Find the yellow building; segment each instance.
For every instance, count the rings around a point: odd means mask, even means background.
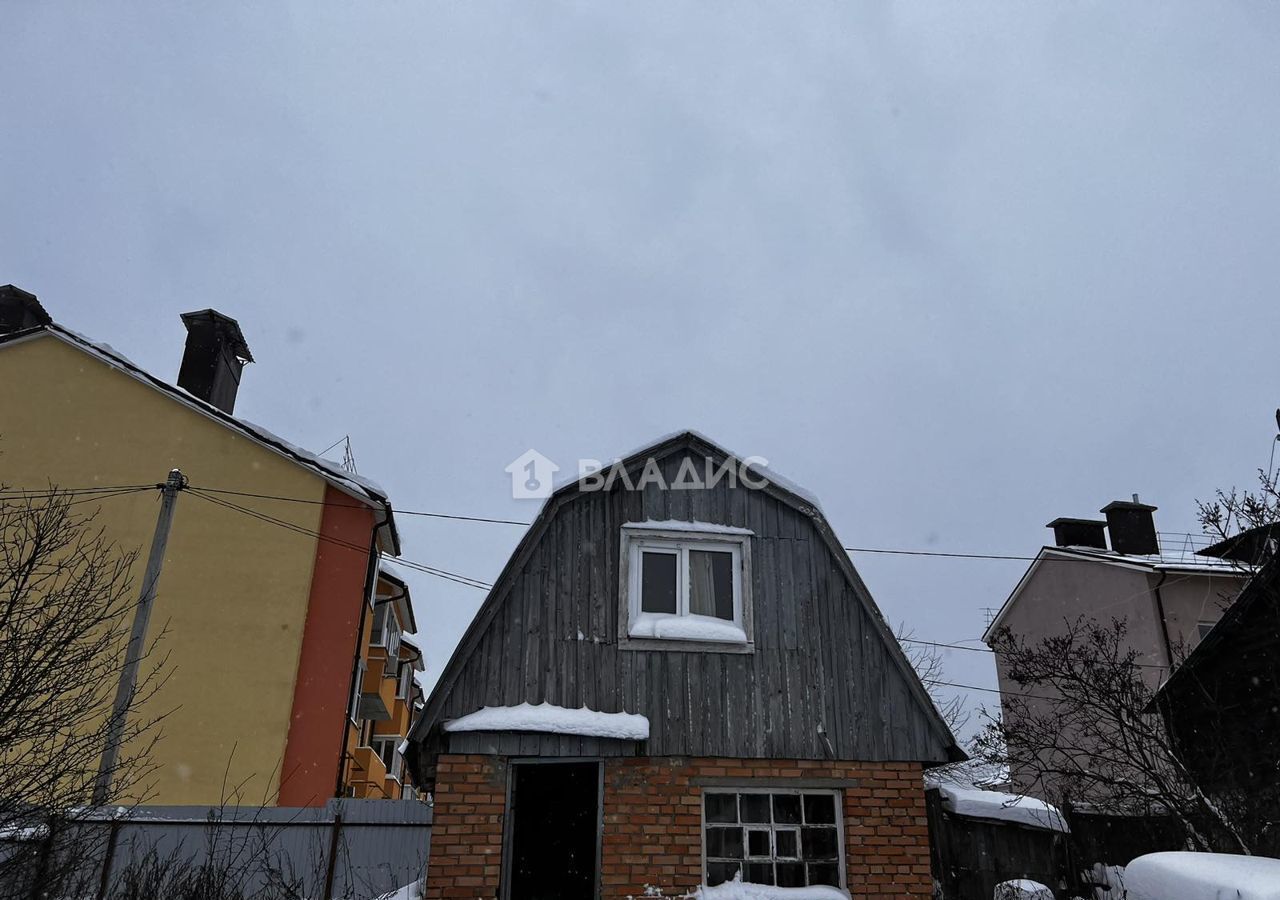
[[[400,552],[391,503],[377,486],[232,415],[241,372],[252,358],[237,322],[210,309],[182,316],[189,332],[177,387],[152,376],[111,348],[93,342],[53,322],[34,296],[11,286],[0,287],[0,480],[9,490],[156,485],[177,468],[189,482],[179,493],[148,631],[148,641],[165,628],[161,655],[168,655],[167,679],[145,711],[166,714],[152,762],[158,764],[149,801],[164,804],[214,804],[226,802],[316,806],[345,791],[350,721],[358,671],[383,665],[361,660],[362,638],[373,626],[379,557]],[[110,495],[88,504],[111,540],[146,557],[157,521],[156,493],[148,491]]]
[[[419,796],[403,759],[404,743],[423,701],[423,694],[413,675],[425,667],[421,650],[407,637],[417,631],[408,586],[385,561],[380,567],[373,613],[364,636],[360,676],[361,692],[355,703],[356,713],[348,722],[347,755],[344,781],[346,794],[351,797],[401,799]]]

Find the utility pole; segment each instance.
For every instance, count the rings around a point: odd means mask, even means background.
[[[164,484],[156,486],[162,490],[162,502],[155,530],[129,640],[108,727],[107,741],[102,754],[92,796],[92,804],[99,807],[107,802],[125,728],[125,722],[137,684],[139,666],[141,661],[149,618],[156,594],[156,587],[160,576],[178,493],[186,486],[187,480],[178,469],[172,469]]]

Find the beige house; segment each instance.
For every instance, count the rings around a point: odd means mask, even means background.
[[[1168,676],[1171,664],[1187,654],[1217,622],[1243,586],[1249,570],[1233,561],[1197,554],[1192,537],[1158,534],[1154,522],[1155,507],[1137,502],[1116,500],[1102,509],[1103,520],[1059,518],[1047,525],[1054,530],[1054,545],[1042,548],[984,633],[983,640],[990,646],[997,632],[1006,627],[1025,643],[1064,633],[1068,623],[1086,617],[1102,622],[1124,619],[1130,646],[1139,653],[1144,676],[1154,688]],[[1003,701],[1024,689],[1011,680],[997,654],[997,672]],[[1030,777],[1013,770],[1011,780],[1019,790],[1031,790]]]

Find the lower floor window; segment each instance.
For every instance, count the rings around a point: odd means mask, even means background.
[[[704,854],[706,883],[710,886],[733,880],[738,874],[743,882],[790,887],[813,885],[841,886],[842,845],[837,796],[835,791],[763,789],[732,789],[704,791]]]

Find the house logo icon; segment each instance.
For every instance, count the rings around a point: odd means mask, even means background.
[[[553,475],[561,469],[552,460],[535,450],[530,449],[506,466],[504,471],[511,475],[512,496],[516,499],[544,499],[550,496],[552,489]]]

